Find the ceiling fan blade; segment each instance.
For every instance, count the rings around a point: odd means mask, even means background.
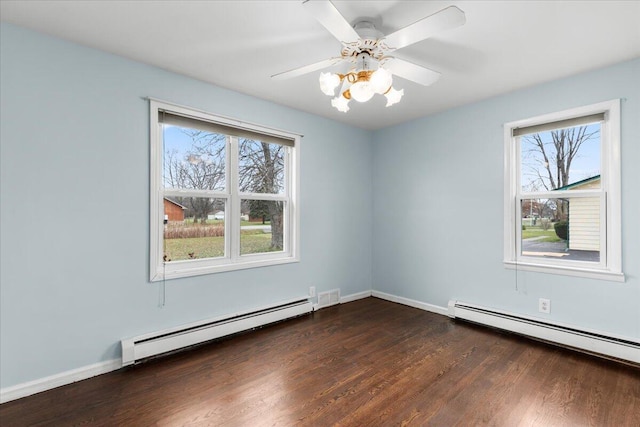
[[[383,67],[393,74],[403,78],[425,86],[428,86],[436,82],[440,78],[441,73],[429,69],[401,59],[390,57],[383,62]]]
[[[317,20],[337,39],[344,44],[356,42],[360,39],[359,35],[334,6],[332,2],[327,0],[304,0],[303,5],[313,16]]]
[[[343,59],[339,57],[328,59],[301,67],[273,75],[270,77],[274,80],[283,80],[295,77],[312,72],[318,70],[332,66],[336,64]]]
[[[404,47],[431,37],[441,32],[463,25],[466,21],[464,12],[455,6],[450,6],[397,31],[383,38],[384,44],[391,50],[399,49]]]

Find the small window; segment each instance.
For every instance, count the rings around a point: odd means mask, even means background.
[[[506,266],[519,269],[623,281],[621,263],[619,117],[619,100],[599,104],[505,124],[505,242],[504,261]]]
[[[240,125],[229,119],[152,100],[150,104],[151,140],[151,281],[157,280],[278,264],[297,261],[298,233],[297,197],[299,136],[247,123]]]

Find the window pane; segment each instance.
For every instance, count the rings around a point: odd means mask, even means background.
[[[239,189],[243,192],[259,193],[284,194],[285,190],[285,153],[286,147],[278,144],[261,142],[244,138],[239,138]]]
[[[521,166],[520,171],[521,190],[524,192],[545,191],[560,189],[585,189],[600,188],[601,158],[600,152],[601,142],[601,127],[600,123],[586,125],[548,131],[526,135],[519,137]]]
[[[225,246],[225,199],[219,199],[188,197],[164,197],[164,261],[171,261],[220,257],[224,256]]]
[[[284,251],[283,225],[284,219],[284,202],[280,201],[246,200],[241,200],[243,217],[249,221],[241,221],[240,250],[240,255],[270,252]]]
[[[522,222],[521,255],[568,260],[600,262],[600,197],[578,198],[566,199],[524,199],[521,204]]]
[[[210,190],[224,190],[226,185],[225,164],[226,136],[200,130],[164,124],[162,125],[164,146],[163,177],[164,188]]]

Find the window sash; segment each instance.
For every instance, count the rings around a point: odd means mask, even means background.
[[[556,194],[543,193],[544,197],[532,197],[527,194],[517,196],[516,199],[514,215],[516,219],[516,224],[514,236],[515,252],[515,261],[543,264],[555,265],[559,266],[566,265],[577,267],[605,269],[607,265],[607,225],[606,192],[598,190],[596,191],[583,191],[565,192],[565,195],[560,196]],[[588,261],[584,261],[544,258],[522,254],[522,231],[523,217],[522,204],[523,200],[540,199],[580,199],[583,198],[599,198],[599,260],[598,262]]]
[[[523,199],[534,199],[563,198],[586,197],[592,197],[601,193],[605,193],[607,192],[600,188],[595,189],[579,190],[559,190],[539,192],[519,192],[516,196]]]
[[[506,268],[597,279],[624,282],[625,278],[622,269],[621,218],[620,131],[620,99],[612,100],[504,124],[504,223],[503,228],[504,244],[503,263]],[[605,118],[601,126],[601,185],[599,189],[587,190],[557,190],[553,192],[523,192],[519,182],[520,172],[520,158],[518,136],[514,136],[514,129],[546,123],[554,123],[554,129],[560,121],[600,114]],[[604,253],[601,257],[601,265],[576,265],[566,260],[557,263],[550,260],[531,260],[518,257],[517,241],[521,236],[521,219],[518,206],[521,199],[549,196],[558,197],[560,191],[568,191],[571,197],[588,197],[599,192],[603,200],[601,204],[601,232],[606,232],[606,236],[601,240]]]
[[[162,190],[163,196],[176,197],[200,197],[217,198],[221,198],[225,199],[229,197],[229,193],[225,192],[205,190],[181,189],[170,188]]]
[[[297,200],[299,157],[297,153],[299,136],[292,134],[255,125],[244,124],[222,117],[214,117],[206,113],[150,99],[151,176],[150,265],[150,280],[152,281],[294,262],[298,261],[299,214],[296,204]],[[163,138],[162,123],[170,123],[227,134],[227,142],[225,170],[227,182],[225,191],[173,188],[163,188]],[[225,217],[225,257],[163,262],[164,238],[163,228],[164,222],[164,211],[163,200],[165,196],[188,197],[202,197],[226,200]],[[248,138],[285,146],[285,163],[284,192],[279,194],[240,192],[238,187],[239,159],[239,138]],[[241,203],[242,199],[250,199],[270,201],[279,201],[284,204],[283,215],[283,251],[240,255]]]

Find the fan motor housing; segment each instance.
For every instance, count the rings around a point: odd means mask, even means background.
[[[361,53],[366,53],[374,59],[379,60],[383,57],[386,50],[383,45],[379,44],[380,39],[383,35],[375,26],[372,22],[364,20],[356,23],[353,27],[360,37],[358,41],[351,43],[343,44],[343,48],[340,55],[345,59],[355,60]]]

